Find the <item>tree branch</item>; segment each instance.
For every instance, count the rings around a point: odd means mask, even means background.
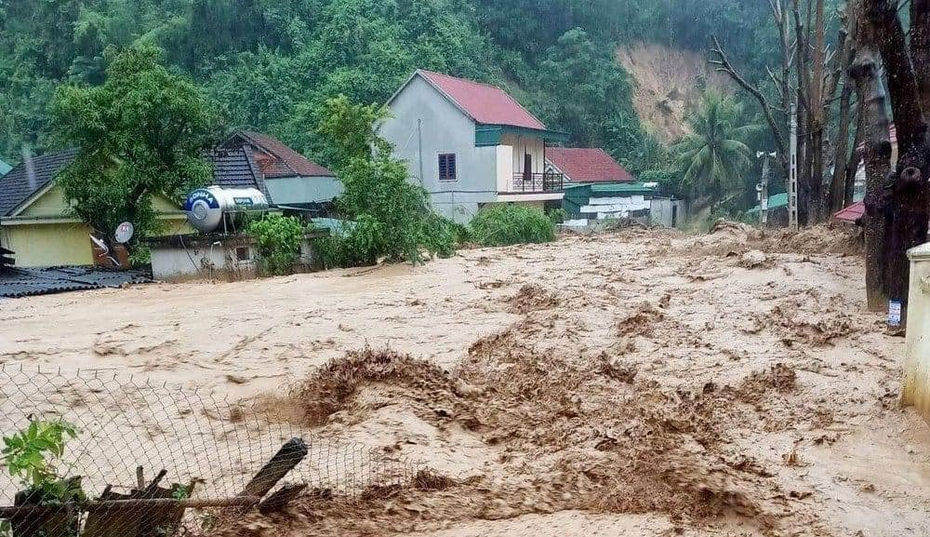
[[[775,138],[778,149],[779,157],[784,169],[788,169],[788,157],[787,148],[781,130],[779,129],[772,112],[772,108],[764,94],[756,87],[744,79],[735,69],[730,62],[726,54],[720,44],[716,35],[712,35],[713,45],[711,52],[719,58],[718,60],[712,60],[711,63],[721,66],[717,69],[725,73],[742,88],[753,96],[759,103],[768,124]]]

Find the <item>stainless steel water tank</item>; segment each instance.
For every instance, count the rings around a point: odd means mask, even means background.
[[[226,219],[227,225],[234,225],[237,215],[247,212],[268,210],[269,206],[266,196],[260,191],[254,188],[238,189],[228,189],[216,186],[211,186],[192,191],[187,197],[184,207],[190,224],[196,229],[205,233],[213,232],[220,228]]]

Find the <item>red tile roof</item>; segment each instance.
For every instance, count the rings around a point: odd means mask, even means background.
[[[839,211],[833,215],[833,219],[844,222],[851,223],[855,223],[864,215],[865,207],[863,202],[857,202]]]
[[[545,125],[505,91],[495,86],[490,85],[423,70],[417,72],[452,100],[457,106],[478,123],[519,127],[540,130],[546,130]]]
[[[335,177],[334,173],[310,160],[273,137],[265,134],[248,131],[236,133],[253,144],[260,150],[269,154],[276,159],[271,166],[264,167],[262,170],[266,178],[275,178],[299,176],[314,176]]]
[[[566,148],[553,148],[546,148],[546,156],[547,160],[565,174],[568,180],[578,183],[605,182],[634,182],[635,178],[602,149]]]

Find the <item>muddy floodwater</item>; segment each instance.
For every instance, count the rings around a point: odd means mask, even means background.
[[[419,537],[748,535],[885,536],[930,535],[930,427],[911,411],[899,409],[904,340],[886,334],[881,316],[865,312],[864,269],[854,236],[820,227],[798,236],[759,232],[734,224],[721,224],[709,235],[686,235],[671,231],[633,230],[595,236],[564,236],[552,244],[461,251],[456,257],[419,266],[396,265],[233,283],[157,284],[0,302],[0,361],[69,369],[112,369],[193,390],[220,392],[237,401],[274,403],[277,412],[262,419],[287,421],[328,439],[360,443],[382,452],[424,461],[450,481],[442,486],[392,490],[351,502],[303,500],[282,516],[248,518],[220,534],[266,536],[413,534]]]

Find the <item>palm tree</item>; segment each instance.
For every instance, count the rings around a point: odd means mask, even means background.
[[[761,130],[758,124],[742,124],[743,108],[741,104],[728,97],[709,91],[704,97],[701,109],[691,115],[688,120],[691,132],[673,147],[677,162],[683,172],[682,186],[692,188],[696,195],[709,195],[714,203],[719,203],[724,195],[738,189],[743,183],[742,175],[752,164],[752,152],[745,142],[750,135]]]

